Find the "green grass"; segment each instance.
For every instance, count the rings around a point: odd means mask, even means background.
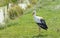
[[[1,29],[0,32],[0,38],[60,38],[60,15],[59,11],[50,11],[46,9],[42,9],[38,11],[37,9],[37,15],[40,16],[44,17],[44,19],[45,19],[48,26],[48,30],[46,31],[42,29],[41,28],[41,32],[38,31],[38,27],[36,23],[34,22],[33,18],[32,13],[27,14],[22,16],[22,17],[16,19],[8,23],[9,27],[4,28],[6,29]],[[40,35],[37,34],[41,33],[40,34]],[[10,25],[11,25],[11,26],[10,27]]]
[[[43,8],[39,10],[37,8],[37,15],[40,16],[44,17],[44,19],[45,19],[48,26],[48,30],[46,31],[42,29],[41,28],[41,32],[37,31],[39,30],[37,25],[34,21],[33,19],[32,12],[29,13],[24,15],[21,17],[14,20],[8,20],[11,21],[7,24],[8,26],[6,28],[2,29],[0,29],[0,38],[60,38],[60,9],[56,10],[52,10],[49,8]],[[50,3],[46,6],[51,5],[52,6],[56,4],[60,4],[60,2],[52,2],[54,3]],[[40,36],[39,34],[40,32]],[[2,6],[3,6],[3,5],[2,4]]]

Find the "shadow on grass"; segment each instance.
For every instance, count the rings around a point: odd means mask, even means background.
[[[33,36],[32,38],[37,38],[49,36],[47,35],[38,34],[37,36]]]

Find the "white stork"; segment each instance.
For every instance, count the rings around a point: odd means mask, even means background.
[[[44,19],[43,18],[43,17],[36,16],[36,10],[33,11],[33,16],[35,21],[39,28],[39,33],[41,28],[47,30],[48,28]]]

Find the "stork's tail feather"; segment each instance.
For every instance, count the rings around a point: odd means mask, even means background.
[[[41,28],[43,28],[43,29],[47,30],[49,28],[46,26]]]
[[[41,27],[43,29],[47,30],[48,28],[46,24],[43,24],[37,23],[39,27]]]

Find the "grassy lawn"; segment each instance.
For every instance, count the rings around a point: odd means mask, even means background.
[[[48,30],[46,31],[42,29],[41,28],[41,32],[38,31],[38,27],[36,23],[35,23],[33,19],[32,12],[28,14],[24,15],[21,17],[14,20],[12,21],[14,22],[9,22],[11,23],[7,24],[12,26],[7,27],[4,29],[0,30],[0,38],[60,38],[60,11],[59,10],[57,11],[53,10],[55,11],[53,11],[46,9],[40,9],[42,10],[37,10],[37,15],[40,16],[44,17],[48,26]],[[40,35],[37,34],[41,33],[40,34]]]
[[[12,21],[12,20],[8,23],[8,27],[4,28],[5,29],[0,29],[0,38],[60,38],[60,9],[54,10],[55,9],[50,10],[52,9],[48,8],[47,9],[48,5],[52,4],[50,5],[53,6],[59,4],[60,4],[60,2],[58,1],[51,3],[50,1],[49,3],[45,2],[47,3],[47,7],[45,6],[47,8],[43,8],[39,10],[38,8],[37,11],[37,15],[40,16],[44,17],[44,18],[46,21],[48,28],[48,30],[46,31],[42,29],[41,28],[41,33],[40,31],[39,33],[38,25],[34,22],[32,14],[32,12],[31,12],[20,17]],[[0,4],[0,6],[4,6],[6,4]],[[40,33],[40,35],[38,34]],[[43,7],[44,7],[44,6],[43,5]]]

